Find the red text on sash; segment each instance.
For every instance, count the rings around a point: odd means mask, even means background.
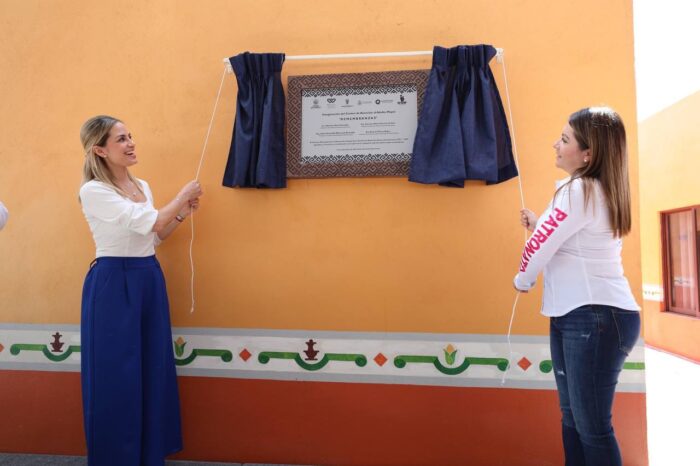
[[[552,213],[545,220],[534,232],[526,243],[522,256],[520,266],[520,272],[525,272],[532,257],[540,248],[555,232],[563,221],[568,217],[568,214],[557,208],[554,208]]]

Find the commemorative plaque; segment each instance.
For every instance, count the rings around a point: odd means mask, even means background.
[[[288,78],[287,107],[287,175],[291,178],[388,176],[407,176],[418,119],[430,70],[414,70],[374,73],[292,76]]]

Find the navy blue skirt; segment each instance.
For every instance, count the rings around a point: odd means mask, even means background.
[[[88,454],[88,465],[93,466],[164,466],[164,457],[182,449],[179,401],[167,294],[163,274],[155,256],[141,258],[127,257],[100,257],[87,274],[83,287],[81,322],[81,374],[84,422]]]

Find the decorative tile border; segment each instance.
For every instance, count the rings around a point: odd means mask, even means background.
[[[282,380],[296,380],[423,385],[555,389],[547,336],[511,336],[512,357],[504,335],[493,335],[307,331],[256,330],[193,328],[173,328],[173,348],[179,375]],[[80,371],[80,336],[78,326],[61,326],[0,324],[0,369]],[[644,364],[643,347],[641,343],[635,347],[622,370],[618,391],[644,392]],[[505,375],[505,385],[500,384]]]

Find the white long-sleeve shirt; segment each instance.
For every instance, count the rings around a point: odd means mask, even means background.
[[[595,181],[588,205],[584,208],[583,180],[576,179],[558,193],[545,212],[539,217],[534,232],[527,241],[521,259],[519,270],[514,280],[515,287],[524,291],[534,287],[538,273],[543,270],[544,284],[542,314],[552,317],[561,316],[583,305],[592,304],[608,305],[628,310],[639,310],[624,273],[621,258],[622,240],[614,237],[609,218],[605,197],[599,182]],[[568,182],[568,178],[557,182],[557,188]]]
[[[7,222],[9,215],[8,211],[2,202],[0,202],[0,231],[4,227]]]
[[[85,183],[80,190],[80,198],[84,214],[93,236],[96,247],[96,257],[147,257],[155,254],[155,247],[159,242],[157,234],[152,231],[159,212],[153,207],[153,198],[148,182],[138,179],[146,197],[146,201],[141,203],[132,201],[121,196],[110,185],[94,180]]]

